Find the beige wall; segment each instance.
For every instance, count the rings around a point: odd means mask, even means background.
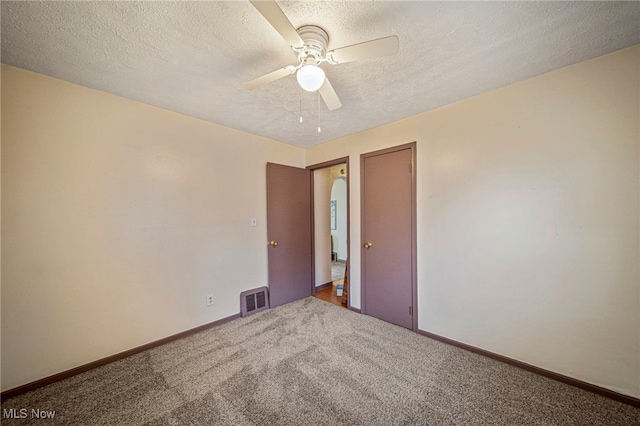
[[[349,155],[351,159],[351,301],[358,308],[360,300],[360,154],[417,140],[418,296],[419,328],[639,398],[640,394],[640,316],[639,241],[640,45],[554,72],[430,112],[308,149],[305,156],[308,165]]]
[[[304,153],[302,149],[3,65],[2,75],[2,391],[119,352],[238,313],[240,291],[267,284],[266,233],[266,161],[304,167]],[[214,295],[214,306],[205,306],[205,295]],[[258,219],[258,227],[249,226],[252,216]]]

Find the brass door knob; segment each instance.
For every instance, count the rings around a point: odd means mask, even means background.
[[[368,242],[367,241],[364,245],[364,248],[368,249],[369,248],[373,245],[372,243]]]
[[[270,245],[274,247],[276,247],[278,244],[278,242],[274,240],[273,240],[269,242]]]

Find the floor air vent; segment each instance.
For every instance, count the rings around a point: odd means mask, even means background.
[[[256,289],[241,292],[241,316],[244,317],[269,308],[268,291],[268,287],[264,286]]]

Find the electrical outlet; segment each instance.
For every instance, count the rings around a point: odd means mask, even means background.
[[[214,302],[213,299],[213,294],[212,296],[211,294],[206,296],[206,305],[208,306],[212,306]]]
[[[255,218],[251,218],[251,219],[250,223],[252,227],[256,227],[257,225],[257,219]]]

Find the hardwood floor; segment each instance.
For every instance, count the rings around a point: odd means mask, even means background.
[[[336,305],[342,307],[346,307],[342,302],[342,297],[336,296],[336,285],[329,287],[316,291],[313,296],[317,298]]]

